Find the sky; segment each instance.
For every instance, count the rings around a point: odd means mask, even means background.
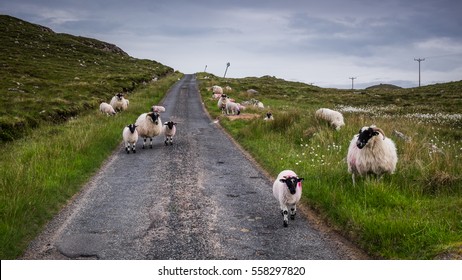
[[[228,61],[230,65],[225,76],[232,78],[273,76],[287,80],[307,83],[322,87],[347,88],[359,88],[385,83],[406,87],[419,86],[419,63],[414,59],[426,59],[420,62],[421,85],[462,80],[462,0],[292,0],[140,0],[1,0],[0,5],[0,14],[5,14],[48,27],[57,32],[93,38],[115,44],[133,57],[154,60],[187,74],[205,71],[223,77]]]

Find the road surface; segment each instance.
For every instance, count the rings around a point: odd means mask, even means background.
[[[365,259],[364,255],[332,232],[323,230],[302,211],[284,229],[278,204],[272,194],[272,180],[209,117],[203,108],[194,75],[186,75],[169,90],[162,104],[167,110],[161,114],[162,121],[175,120],[178,124],[173,146],[164,146],[163,137],[156,137],[153,149],[141,149],[142,141],[138,142],[136,154],[126,154],[122,146],[112,155],[98,173],[82,190],[47,226],[41,235],[31,243],[22,259],[56,259],[163,260],[218,259],[261,260],[298,259],[306,260],[339,259]]]

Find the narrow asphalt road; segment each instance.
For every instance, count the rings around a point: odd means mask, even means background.
[[[294,221],[290,221],[288,228],[284,228],[276,200],[272,195],[272,182],[222,130],[219,125],[212,122],[203,108],[194,75],[187,75],[172,87],[163,102],[167,112],[161,114],[162,121],[175,120],[178,124],[173,146],[164,146],[163,137],[155,138],[153,149],[142,149],[140,139],[137,154],[126,154],[122,147],[111,156],[99,172],[60,214],[51,221],[40,236],[31,243],[22,259],[132,259],[136,260],[167,259],[185,260],[194,259],[351,259],[364,257],[333,234],[318,230],[302,211]]]

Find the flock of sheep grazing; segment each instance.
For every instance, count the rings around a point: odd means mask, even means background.
[[[395,144],[391,139],[386,137],[382,129],[373,125],[360,128],[358,135],[354,135],[349,145],[347,157],[348,172],[352,174],[352,181],[355,186],[355,176],[365,176],[369,174],[381,175],[394,173],[398,159]],[[162,123],[160,113],[165,112],[165,107],[156,105],[151,107],[150,112],[140,114],[135,123],[125,126],[122,133],[126,152],[130,154],[130,149],[136,154],[136,144],[139,137],[143,138],[143,149],[145,148],[147,139],[150,138],[150,148],[152,148],[152,139],[162,133],[165,137],[164,145],[172,145],[177,123],[172,121]],[[273,195],[278,201],[283,218],[283,226],[288,227],[289,216],[293,220],[296,214],[296,206],[302,196],[302,182],[305,178],[300,178],[293,170],[285,170],[280,172],[273,184]],[[212,97],[218,100],[217,106],[225,114],[239,115],[245,107],[229,97],[220,86],[212,86],[213,93]],[[343,116],[340,112],[326,108],[321,108],[314,113],[317,119],[328,122],[332,128],[338,131],[345,125]],[[109,115],[113,115],[128,108],[129,101],[119,93],[113,97],[110,103],[102,102],[100,106],[100,111]],[[247,103],[259,108],[264,108],[263,103],[257,100],[253,99]],[[267,112],[264,121],[270,121],[274,119],[271,112]],[[232,91],[230,87],[225,87],[226,92]]]
[[[353,185],[356,184],[355,176],[365,176],[369,174],[374,174],[378,176],[385,174],[393,174],[398,160],[396,147],[393,141],[385,136],[383,130],[373,125],[361,128],[358,134],[354,135],[350,143],[347,156],[347,161],[348,171],[352,176]],[[273,184],[273,194],[279,203],[281,212],[283,216],[283,225],[287,228],[289,218],[294,219],[296,212],[296,206],[301,197],[303,178],[299,178],[297,174],[291,170],[284,170],[278,176]],[[212,86],[213,93],[212,97],[218,100],[217,107],[225,114],[239,115],[241,110],[245,107],[231,99],[220,86]],[[332,128],[338,131],[345,125],[344,119],[342,113],[328,108],[320,108],[315,113],[315,117],[320,120],[328,122]],[[264,108],[263,104],[257,100],[253,99],[245,104],[253,104],[255,107]],[[264,121],[274,120],[272,112],[267,112]],[[225,87],[227,92],[231,91],[231,88]]]
[[[141,114],[134,123],[130,124],[123,128],[122,135],[126,152],[129,154],[131,149],[132,153],[136,153],[136,144],[139,138],[143,138],[143,144],[142,148],[145,149],[147,139],[149,138],[150,142],[149,144],[151,149],[153,146],[153,138],[162,134],[165,136],[165,145],[173,145],[173,138],[176,133],[176,127],[177,123],[172,121],[162,123],[160,116],[160,113],[165,112],[165,107],[157,105],[151,107],[150,112]],[[114,115],[118,112],[127,110],[129,103],[128,99],[125,99],[122,93],[117,93],[111,100],[110,104],[103,102],[100,105],[100,111],[108,115]]]

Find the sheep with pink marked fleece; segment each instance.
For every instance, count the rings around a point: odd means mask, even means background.
[[[300,200],[302,192],[302,187],[301,183],[305,178],[299,178],[295,172],[291,170],[285,170],[280,172],[273,184],[273,194],[279,203],[280,209],[283,216],[283,223],[284,227],[288,227],[288,222],[289,210],[290,208],[290,216],[291,220],[294,220],[296,213],[296,205]]]

